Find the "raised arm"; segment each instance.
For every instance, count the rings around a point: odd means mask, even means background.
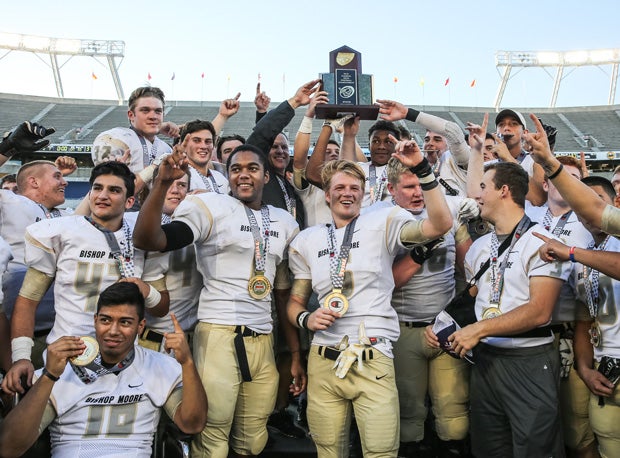
[[[530,117],[536,128],[536,132],[525,133],[525,138],[534,161],[540,164],[546,175],[552,182],[569,205],[579,216],[595,227],[602,227],[603,212],[608,205],[588,186],[582,183],[575,177],[568,173],[564,172],[561,164],[555,157],[551,151],[544,128],[536,115],[530,113]],[[615,227],[613,234],[620,234],[620,227]]]
[[[133,240],[136,247],[146,250],[155,251],[162,251],[166,249],[168,245],[167,235],[162,228],[161,223],[161,218],[163,206],[168,189],[176,179],[178,179],[185,175],[188,165],[188,161],[185,152],[189,136],[186,136],[182,144],[175,145],[173,153],[162,162],[159,167],[159,172],[155,180],[152,188],[147,198],[141,208],[136,223],[133,234]]]
[[[483,125],[479,125],[468,122],[466,128],[469,132],[469,141],[470,149],[469,162],[467,170],[467,196],[471,198],[476,198],[480,193],[480,185],[484,172],[484,156],[483,151],[485,138],[488,125],[488,113],[485,113],[482,124]]]
[[[257,147],[268,155],[271,147],[276,137],[290,122],[294,116],[296,108],[309,104],[312,96],[318,89],[318,84],[320,80],[316,79],[305,84],[298,89],[294,96],[279,105],[274,109],[268,112],[256,125],[252,133],[247,140],[247,143]]]
[[[315,108],[317,104],[324,104],[328,102],[327,92],[320,91],[315,94],[307,108],[305,115],[299,128],[295,139],[294,148],[293,166],[295,173],[295,184],[297,188],[302,189],[301,176],[301,172],[299,178],[297,171],[304,172],[308,163],[308,154],[310,147],[310,142],[312,131],[312,123],[315,116]],[[298,178],[300,179],[298,183]]]
[[[390,121],[396,121],[404,119],[420,124],[423,127],[439,134],[445,137],[449,149],[458,165],[467,167],[469,158],[470,151],[461,128],[455,123],[427,113],[422,112],[412,108],[407,108],[401,103],[389,100],[377,100],[377,103],[380,107],[380,118]]]
[[[228,119],[233,116],[238,112],[240,105],[239,100],[241,93],[239,92],[234,98],[226,99],[221,103],[218,113],[212,121],[212,125],[215,127],[216,135],[219,135]]]
[[[49,145],[50,141],[43,139],[55,132],[55,128],[46,128],[36,123],[25,121],[18,126],[12,131],[4,134],[4,137],[0,143],[0,166],[6,162],[14,155],[18,153],[30,153],[41,149]]]
[[[428,216],[422,223],[422,232],[427,241],[435,239],[443,235],[452,227],[453,221],[452,216],[444,196],[432,171],[427,159],[423,156],[419,147],[414,140],[400,141],[390,134],[389,138],[396,144],[395,151],[392,155],[404,165],[410,168],[411,172],[417,175],[420,181]],[[406,236],[408,231],[404,228],[401,237]],[[402,240],[407,243],[416,242],[415,240]]]

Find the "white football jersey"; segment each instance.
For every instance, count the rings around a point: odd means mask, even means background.
[[[4,273],[6,270],[9,262],[12,258],[11,249],[8,243],[0,236],[0,274]],[[3,294],[0,288],[0,310],[2,305],[3,299]]]
[[[566,280],[570,274],[571,266],[567,263],[547,263],[541,260],[537,251],[544,242],[532,234],[536,232],[552,237],[541,225],[536,224],[520,237],[511,250],[506,249],[498,258],[498,266],[505,257],[509,255],[509,261],[504,273],[504,281],[500,299],[500,309],[502,313],[506,313],[530,301],[530,277],[545,276]],[[491,232],[476,240],[471,247],[465,257],[465,265],[466,277],[469,282],[489,257]],[[536,346],[552,342],[553,338],[550,332],[550,337],[532,338],[488,337],[481,340],[485,343],[499,347],[512,348]],[[491,270],[490,266],[477,283],[478,291],[476,298],[475,309],[478,320],[482,319],[483,311],[489,306],[491,294]]]
[[[404,224],[414,219],[409,213],[399,207],[385,207],[375,209],[361,214],[356,223],[347,265],[342,293],[348,298],[349,307],[345,314],[326,330],[315,332],[312,343],[316,345],[336,346],[345,335],[349,335],[349,342],[354,343],[358,342],[358,328],[360,323],[364,321],[367,336],[385,338],[389,341],[378,344],[375,348],[392,358],[391,343],[397,340],[400,332],[396,312],[391,305],[391,299],[394,283],[391,271],[393,261],[399,250],[405,249],[400,240],[400,232]],[[301,232],[292,242],[289,251],[289,265],[296,279],[305,280],[312,280],[312,287],[321,305],[333,288],[330,276],[330,260],[328,240],[328,230],[326,225],[317,225]],[[335,230],[337,249],[341,246],[345,231],[344,227]]]
[[[248,283],[254,272],[254,240],[243,203],[230,196],[211,192],[187,196],[173,214],[173,220],[182,221],[190,227],[194,235],[198,268],[202,275],[202,288],[198,310],[198,319],[205,322],[227,325],[244,325],[259,333],[270,333],[272,329],[271,306],[271,299],[270,295],[261,300],[251,298],[248,291]],[[298,231],[298,225],[291,215],[284,210],[268,206],[270,219],[269,252],[266,261],[265,276],[273,286],[277,266],[286,259],[288,245]],[[260,211],[252,211],[263,234],[264,230]]]
[[[467,170],[459,167],[450,151],[445,151],[440,158],[439,177],[447,183],[452,188],[459,192],[459,196],[466,197],[467,195]],[[439,185],[446,194],[446,188],[442,185]]]
[[[162,333],[175,331],[169,314],[174,313],[182,329],[186,332],[193,330],[197,322],[197,313],[198,303],[202,286],[202,277],[197,267],[195,246],[193,244],[183,248],[166,253],[168,260],[168,265],[166,277],[166,287],[170,297],[169,313],[165,317],[157,317],[147,314],[146,317],[147,327]]]
[[[357,164],[361,167],[364,172],[366,178],[365,181],[365,188],[362,203],[362,207],[367,207],[379,201],[391,201],[391,195],[387,188],[387,164],[382,166],[375,166],[375,174],[376,176],[374,189],[370,184],[370,170],[371,162],[358,162]],[[371,195],[380,190],[381,192],[381,196],[376,196],[373,201]]]
[[[562,286],[558,300],[555,305],[552,320],[552,324],[575,321],[577,307],[577,303],[574,291],[575,290],[574,275],[570,275],[566,282]],[[586,248],[592,239],[592,236],[579,220],[576,214],[572,212],[566,221],[561,231],[557,236],[563,243],[569,246],[574,246]],[[526,212],[532,220],[542,225],[546,213],[548,208],[547,205],[536,207],[531,205],[526,207]],[[552,218],[551,226],[545,229],[552,233],[560,221],[562,215]],[[572,269],[576,268],[574,263]]]
[[[14,193],[8,190],[0,190],[0,236],[10,245],[13,256],[13,260],[9,263],[9,270],[23,268],[24,264],[24,234],[27,227],[35,222],[46,219],[51,216],[49,211],[29,198]],[[59,210],[60,214],[64,216],[71,214],[71,212],[66,210]]]
[[[28,267],[33,268],[55,279],[54,299],[56,314],[54,325],[46,340],[50,343],[65,335],[94,335],[93,317],[99,295],[104,289],[119,280],[120,272],[104,234],[82,216],[66,216],[68,217],[43,220],[28,227],[26,231],[26,249],[25,260]],[[135,248],[134,259],[135,275],[145,281],[153,281],[164,277],[164,268],[161,257],[153,257],[153,262],[145,262],[144,251]],[[122,228],[114,233],[121,249],[127,244],[125,232]],[[125,218],[132,233],[136,218],[135,213],[126,213]]]
[[[126,127],[117,127],[100,133],[94,140],[91,154],[94,165],[118,157],[122,157],[127,149],[130,149],[130,161],[127,165],[133,173],[138,173],[151,163],[150,156],[154,159],[168,153],[172,152],[172,148],[157,136],[153,142],[151,142],[143,137],[144,147],[141,139],[135,131]],[[145,146],[147,151],[147,160],[145,160],[144,148]]]
[[[599,273],[598,304],[598,309],[596,320],[600,328],[602,336],[601,341],[601,346],[594,348],[594,356],[597,361],[600,361],[601,357],[606,355],[615,358],[620,358],[620,320],[618,319],[620,312],[620,281],[614,279],[602,273]],[[579,314],[589,316],[586,297],[586,290],[584,286],[583,265],[579,263],[575,263],[575,268],[572,275],[576,278],[576,290],[578,298],[581,302],[579,307],[584,307],[586,310]],[[604,251],[615,252],[620,252],[620,241],[614,237],[610,237]]]
[[[444,240],[439,246],[435,248],[431,256],[404,286],[395,290],[392,296],[392,305],[397,312],[399,321],[406,322],[425,322],[430,323],[454,296],[456,284],[455,277],[456,248],[454,235],[457,229],[454,227],[444,235]],[[421,213],[413,216],[416,220],[428,218],[426,209]],[[398,257],[409,256],[409,251]]]
[[[228,179],[222,174],[216,170],[209,170],[210,176],[201,175],[195,168],[191,167],[189,168],[190,174],[190,184],[189,191],[200,190],[211,190],[213,186],[213,181],[214,180],[217,187],[217,192],[221,194],[228,194],[230,191]],[[213,176],[213,180],[210,177]]]
[[[147,458],[151,456],[153,436],[158,424],[162,407],[173,391],[182,386],[181,366],[174,358],[135,346],[135,359],[130,366],[119,373],[103,375],[90,384],[83,384],[68,364],[59,381],[55,383],[49,401],[56,413],[56,417],[49,427],[51,438],[53,458],[91,458],[97,456],[134,457]],[[35,374],[41,377],[41,370]]]

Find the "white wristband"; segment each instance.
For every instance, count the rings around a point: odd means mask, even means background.
[[[149,285],[150,289],[148,296],[145,299],[145,307],[148,308],[152,308],[159,304],[161,300],[161,293],[156,289],[153,286]]]
[[[299,133],[306,134],[311,134],[312,132],[312,123],[313,119],[305,115],[302,121],[298,130]]]
[[[151,164],[138,173],[138,175],[142,180],[147,185],[151,183],[153,178],[154,173],[158,166]]]
[[[21,336],[16,338],[12,339],[11,343],[12,351],[12,362],[14,363],[19,360],[23,359],[31,361],[31,357],[32,347],[34,346],[34,342],[32,338],[24,336]]]

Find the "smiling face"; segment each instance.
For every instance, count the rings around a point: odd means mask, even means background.
[[[122,178],[114,175],[100,175],[94,180],[89,193],[89,202],[91,214],[94,221],[107,227],[107,223],[113,223],[121,220],[125,210],[131,208],[134,202],[134,197],[127,197],[127,189]],[[115,230],[117,229],[108,227],[108,229]]]
[[[395,144],[389,137],[392,132],[385,130],[374,130],[369,139],[369,146],[371,161],[375,166],[381,166],[387,164],[395,150]]]
[[[146,97],[141,97],[136,100],[135,108],[128,111],[128,117],[131,125],[139,134],[152,141],[159,132],[163,121],[163,104],[161,100],[155,97],[148,96]]]
[[[290,160],[289,147],[287,137],[280,133],[276,138],[270,150],[269,155],[269,160],[271,164],[274,168],[277,173],[284,176],[284,172]]]
[[[243,202],[249,207],[257,210],[261,207],[263,187],[269,181],[269,175],[266,171],[259,155],[253,151],[246,151],[242,150],[237,152],[232,156],[228,170],[230,188],[232,196]]]
[[[409,210],[415,214],[420,214],[423,210],[425,205],[421,186],[418,177],[410,172],[408,171],[401,174],[399,179],[395,186],[388,182],[388,190],[392,195],[396,204],[405,209]]]
[[[341,223],[346,224],[359,214],[364,193],[363,183],[356,177],[347,173],[341,172],[336,172],[331,179],[329,187],[325,192],[325,198],[327,203],[338,226],[341,227]]]
[[[46,208],[51,209],[65,202],[65,189],[67,186],[67,182],[62,175],[58,168],[50,164],[43,164],[37,172],[35,176],[36,184],[38,187],[38,202],[45,206]]]
[[[183,177],[178,179],[174,181],[167,191],[163,207],[162,212],[163,213],[170,216],[184,199],[187,195],[188,189],[189,178],[186,173]]]
[[[102,359],[106,363],[111,364],[115,364],[123,360],[134,347],[135,340],[137,335],[142,333],[145,325],[145,319],[140,320],[136,306],[132,305],[117,305],[113,306],[102,306],[95,316],[95,328],[96,338],[98,342]]]
[[[187,134],[189,137],[186,152],[191,165],[201,170],[206,168],[212,156],[214,145],[214,141],[212,133],[208,130],[205,129]]]

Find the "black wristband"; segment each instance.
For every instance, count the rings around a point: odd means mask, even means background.
[[[424,158],[419,164],[413,167],[410,167],[409,170],[414,174],[418,176],[418,178],[422,178],[427,176],[433,173],[432,169],[430,165],[430,164],[426,158]]]
[[[296,322],[299,327],[299,328],[308,329],[307,326],[308,319],[310,314],[306,309],[298,314],[296,318]]]
[[[421,265],[425,262],[426,258],[424,255],[424,250],[422,246],[416,246],[409,253],[412,260],[417,264]]]
[[[412,122],[416,122],[418,115],[419,117],[420,112],[417,110],[412,108],[408,108],[406,118],[404,118]]]
[[[438,181],[436,179],[428,183],[421,183],[421,187],[422,191],[428,191],[433,189],[439,185]]]
[[[547,176],[547,179],[551,180],[555,178],[560,174],[563,169],[563,165],[561,162],[560,165],[557,170],[550,175]]]
[[[58,381],[61,378],[56,376],[55,376],[52,374],[44,367],[42,370],[42,375],[47,377],[54,382]]]

